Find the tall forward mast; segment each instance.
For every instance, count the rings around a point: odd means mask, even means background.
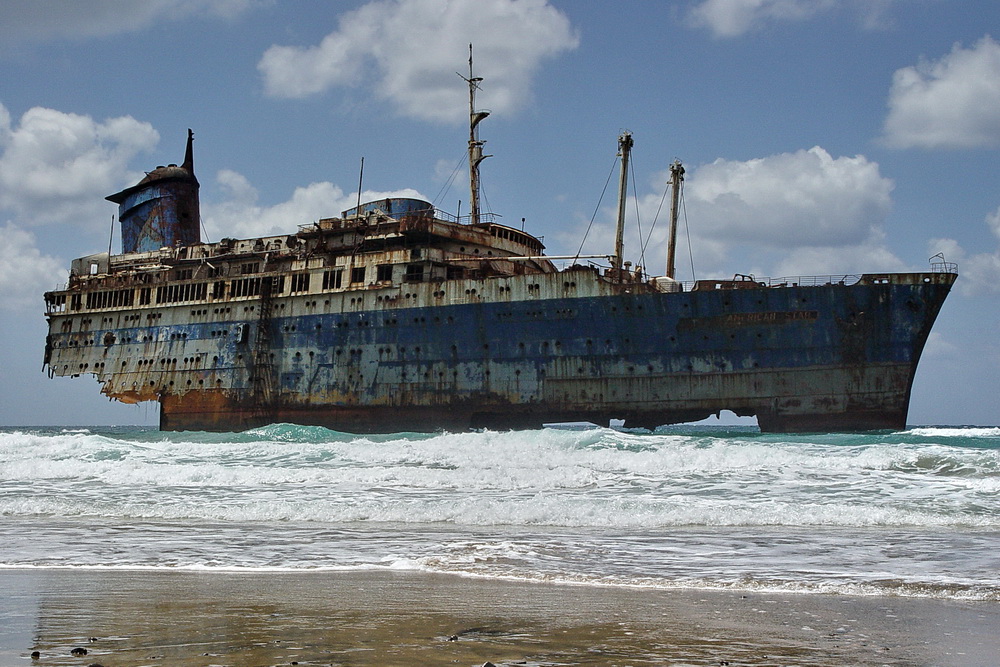
[[[685,169],[679,160],[675,160],[669,167],[671,179],[672,192],[666,270],[665,275],[669,278],[675,278],[675,262],[676,248],[677,226],[681,187],[684,180]]]
[[[624,235],[625,213],[630,152],[634,144],[631,133],[627,131],[619,136],[619,155],[621,159],[616,227],[616,236],[613,265],[615,280],[621,282],[622,274],[624,248]]]
[[[480,201],[479,164],[485,159],[492,156],[482,154],[485,142],[478,138],[477,126],[484,119],[489,116],[490,112],[485,110],[475,111],[475,94],[483,78],[473,76],[472,44],[469,44],[469,77],[461,77],[469,84],[470,136],[468,144],[469,160],[470,192],[470,223],[474,225],[480,223]]]

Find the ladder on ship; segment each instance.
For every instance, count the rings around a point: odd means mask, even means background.
[[[251,422],[253,426],[265,425],[273,422],[276,415],[276,406],[273,357],[271,345],[271,335],[273,296],[278,281],[278,277],[263,277],[261,281],[258,314],[249,370],[249,397]]]

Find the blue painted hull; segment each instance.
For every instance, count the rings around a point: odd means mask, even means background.
[[[222,360],[226,382],[208,392],[167,392],[161,397],[163,429],[228,429],[272,421],[318,424],[340,430],[360,432],[480,427],[534,427],[549,422],[626,420],[626,425],[648,427],[703,418],[721,410],[757,416],[763,431],[799,431],[903,429],[915,368],[928,333],[954,278],[937,274],[904,274],[910,279],[883,283],[616,295],[465,304],[274,317],[270,333],[276,386],[267,406],[253,406],[251,375],[238,358],[247,356],[253,340],[225,348],[234,356]],[[206,338],[205,326],[194,326],[186,340]]]

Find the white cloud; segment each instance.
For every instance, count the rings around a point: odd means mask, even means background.
[[[889,110],[884,129],[884,141],[893,147],[954,148],[993,147],[1000,146],[1000,45],[987,35],[969,50],[955,45],[950,53],[935,62],[925,62],[898,70],[894,74],[888,105]]]
[[[258,2],[254,0],[144,0],[140,3],[133,0],[100,0],[84,2],[77,0],[47,0],[43,2],[0,2],[0,42],[39,41],[50,39],[74,39],[106,36],[137,31],[150,26],[157,21],[178,19],[193,15],[209,15],[224,18],[233,18]]]
[[[882,226],[891,207],[892,181],[880,175],[878,165],[862,156],[833,158],[822,147],[744,161],[719,160],[688,172],[684,188],[685,218],[678,232],[678,278],[691,279],[685,227],[689,227],[695,268],[699,277],[721,277],[738,272],[763,276],[828,275],[905,269],[904,264],[886,247]],[[613,246],[613,215],[609,210],[591,232],[584,253],[608,252]],[[663,206],[645,260],[651,271],[661,271],[665,246],[667,207]],[[639,209],[647,235],[663,196],[661,192],[640,196]],[[580,228],[560,238],[568,252],[575,252],[579,244]],[[634,262],[638,259],[639,235],[633,231],[627,239],[627,253]],[[668,180],[665,172],[657,177],[658,189]]]
[[[786,255],[771,253],[773,260],[772,267],[768,273],[772,276],[783,276],[842,275],[894,271],[906,271],[910,268],[885,245],[883,233],[878,229],[862,242],[838,246],[792,248]]]
[[[151,150],[158,142],[159,136],[152,126],[129,117],[112,118],[100,123],[89,117],[40,107],[31,108],[23,114],[17,126],[12,126],[9,112],[0,104],[0,208],[13,212],[21,225],[53,222],[96,223],[109,211],[102,199],[128,181],[136,181],[141,174],[132,174],[126,166],[137,153]]]
[[[741,162],[721,159],[697,169],[688,179],[686,193],[688,210],[699,220],[699,226],[706,235],[717,236],[723,235],[731,242],[763,243],[775,247],[818,246],[841,246],[857,244],[869,239],[874,229],[882,223],[891,206],[892,181],[880,175],[878,165],[862,156],[834,158],[819,146],[809,149]]]
[[[216,241],[223,237],[246,238],[268,235],[291,234],[297,231],[299,225],[309,224],[321,218],[339,216],[341,212],[357,205],[357,192],[345,194],[338,186],[328,182],[319,182],[296,188],[289,200],[272,206],[258,205],[258,192],[242,174],[229,170],[222,170],[217,176],[217,181],[226,198],[223,202],[212,204],[202,203],[202,214],[209,239]],[[361,200],[365,202],[386,198],[399,197],[426,198],[415,190],[405,189],[391,192],[363,191]]]
[[[37,312],[41,307],[41,292],[59,287],[66,282],[68,271],[61,261],[41,253],[36,247],[34,236],[29,232],[8,221],[0,230],[3,242],[0,246],[0,309],[7,310],[31,309]]]
[[[688,19],[693,26],[708,28],[716,37],[734,37],[759,28],[770,21],[801,21],[837,6],[836,0],[703,0],[689,10]]]
[[[276,97],[301,98],[341,86],[367,84],[377,96],[390,102],[400,113],[424,120],[457,120],[467,115],[467,91],[455,74],[468,59],[468,44],[474,42],[478,75],[486,78],[478,102],[479,106],[501,113],[517,109],[529,99],[531,78],[543,59],[577,47],[579,39],[566,16],[543,0],[453,0],[444,4],[436,0],[376,0],[341,16],[338,28],[313,47],[273,46],[265,52],[258,65],[268,94]]]
[[[992,232],[1000,240],[1000,207],[995,211],[986,215],[986,221]]]
[[[930,254],[942,253],[948,261],[958,263],[960,278],[956,285],[966,295],[992,294],[1000,294],[1000,247],[990,252],[968,254],[955,239],[934,239],[928,244]],[[1000,208],[985,217],[985,221],[995,236],[1000,240]]]
[[[927,357],[945,357],[943,358],[954,357],[959,351],[958,346],[946,340],[940,332],[935,331],[931,331],[925,344],[923,355]]]
[[[890,15],[889,10],[896,0],[854,0],[859,12],[862,27],[867,30],[883,30],[891,28],[895,26],[895,21]]]
[[[885,30],[896,25],[890,9],[902,0],[698,0],[688,11],[686,17],[688,24],[694,27],[709,29],[716,37],[736,37],[756,30],[760,30],[773,23],[802,22],[825,13],[845,9],[854,13],[859,26],[865,30]]]

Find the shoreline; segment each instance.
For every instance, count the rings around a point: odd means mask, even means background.
[[[0,612],[0,662],[5,665],[171,665],[201,667],[211,665],[481,665],[624,664],[746,665],[990,665],[1000,651],[1000,604],[921,598],[643,588],[540,583],[394,570],[368,570],[275,572],[25,569],[0,569],[5,611]],[[73,648],[87,649],[87,655],[71,655]]]

